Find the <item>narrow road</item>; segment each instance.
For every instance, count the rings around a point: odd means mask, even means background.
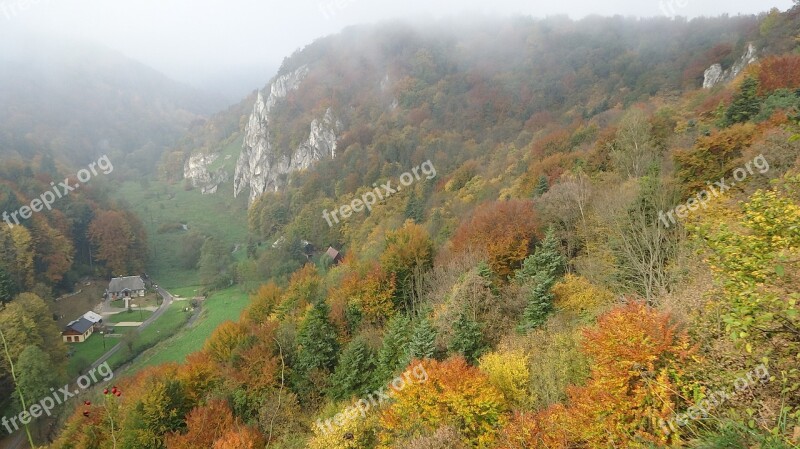
[[[174,296],[159,286],[157,290],[163,299],[161,306],[134,331],[139,333],[163,315],[174,300]],[[0,441],[0,447],[7,449],[22,449],[29,448],[28,443],[24,431],[17,431],[10,440]],[[101,365],[109,359],[123,347],[123,343],[121,342],[112,348],[91,365],[90,370]],[[6,447],[1,445],[6,443]]]
[[[163,297],[163,302],[159,308],[137,328],[135,332],[140,333],[152,323],[163,315],[172,303],[175,298],[163,288],[159,287],[157,292]],[[91,365],[90,369],[95,368],[101,365],[122,349],[124,343],[120,342],[112,348]]]

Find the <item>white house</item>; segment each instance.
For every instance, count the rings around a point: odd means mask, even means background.
[[[110,281],[107,293],[108,293],[108,299],[115,300],[113,299],[129,298],[137,296],[141,297],[145,296],[146,289],[144,282],[140,276],[130,276],[126,277],[114,278]]]

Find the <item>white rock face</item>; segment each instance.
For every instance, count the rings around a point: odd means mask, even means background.
[[[748,66],[757,61],[757,51],[754,45],[750,43],[743,56],[728,70],[724,70],[720,64],[714,64],[705,71],[704,76],[703,89],[709,89],[721,83],[728,83],[734,79]]]
[[[223,167],[213,172],[209,171],[208,167],[216,161],[220,155],[216,153],[213,154],[194,154],[190,156],[185,163],[184,168],[184,178],[191,180],[193,187],[200,188],[202,194],[212,194],[216,193],[220,185],[228,181],[228,174]]]
[[[330,107],[322,119],[311,121],[309,139],[300,145],[287,156],[285,151],[273,147],[270,141],[270,111],[291,91],[297,89],[308,72],[308,68],[304,67],[290,74],[279,77],[272,85],[267,99],[259,92],[253,111],[246,127],[242,152],[237,163],[234,179],[234,195],[237,196],[246,190],[250,190],[250,204],[266,191],[277,191],[285,186],[288,174],[310,168],[313,163],[322,159],[335,157],[337,134],[341,131],[342,125],[335,117]]]

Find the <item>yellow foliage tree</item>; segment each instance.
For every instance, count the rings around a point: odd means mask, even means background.
[[[480,358],[480,369],[488,376],[489,382],[501,391],[509,403],[516,407],[523,407],[529,404],[531,399],[530,388],[530,381],[529,358],[521,351],[490,352]]]
[[[593,285],[585,278],[571,274],[567,274],[564,278],[553,287],[553,292],[555,296],[555,305],[560,310],[579,315],[591,314],[612,303],[614,299],[613,293],[607,289]]]

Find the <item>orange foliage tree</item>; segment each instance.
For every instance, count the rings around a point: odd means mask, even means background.
[[[235,420],[226,400],[215,399],[210,401],[205,405],[193,409],[186,417],[187,429],[186,434],[175,433],[165,438],[167,449],[184,449],[207,448],[212,447],[214,443],[229,431],[235,425]]]
[[[215,442],[212,449],[262,449],[265,445],[264,439],[260,433],[255,429],[251,427],[245,427],[243,426],[232,430],[227,433],[221,438]]]
[[[759,94],[764,95],[778,89],[795,89],[800,87],[800,55],[783,55],[770,57],[762,61],[758,68]]]
[[[91,244],[97,248],[96,258],[104,263],[112,275],[123,276],[138,272],[143,266],[142,256],[135,249],[139,250],[145,237],[138,232],[140,226],[134,226],[131,220],[136,220],[133,216],[124,212],[114,210],[99,212],[89,225],[88,234]]]
[[[591,376],[586,386],[571,388],[568,393],[570,400],[567,423],[576,443],[590,447],[649,447],[647,443],[671,443],[679,434],[666,435],[660,431],[661,419],[667,420],[676,411],[685,388],[682,376],[693,352],[686,332],[679,329],[668,315],[637,302],[632,302],[624,306],[620,306],[601,316],[595,328],[585,330],[582,351],[594,360]]]
[[[370,269],[357,272],[350,272],[346,274],[338,286],[330,290],[328,297],[332,304],[332,318],[334,322],[344,335],[352,333],[355,318],[352,314],[357,314],[360,322],[372,324],[381,324],[387,321],[395,312],[393,300],[395,293],[395,276],[385,272],[378,264],[374,264]]]
[[[536,243],[539,236],[539,220],[533,208],[533,202],[529,200],[512,200],[489,203],[479,206],[471,218],[459,227],[452,240],[452,246],[455,253],[465,252],[471,249],[485,250],[488,255],[488,262],[492,270],[498,275],[507,279],[521,266],[522,262],[532,250]]]

